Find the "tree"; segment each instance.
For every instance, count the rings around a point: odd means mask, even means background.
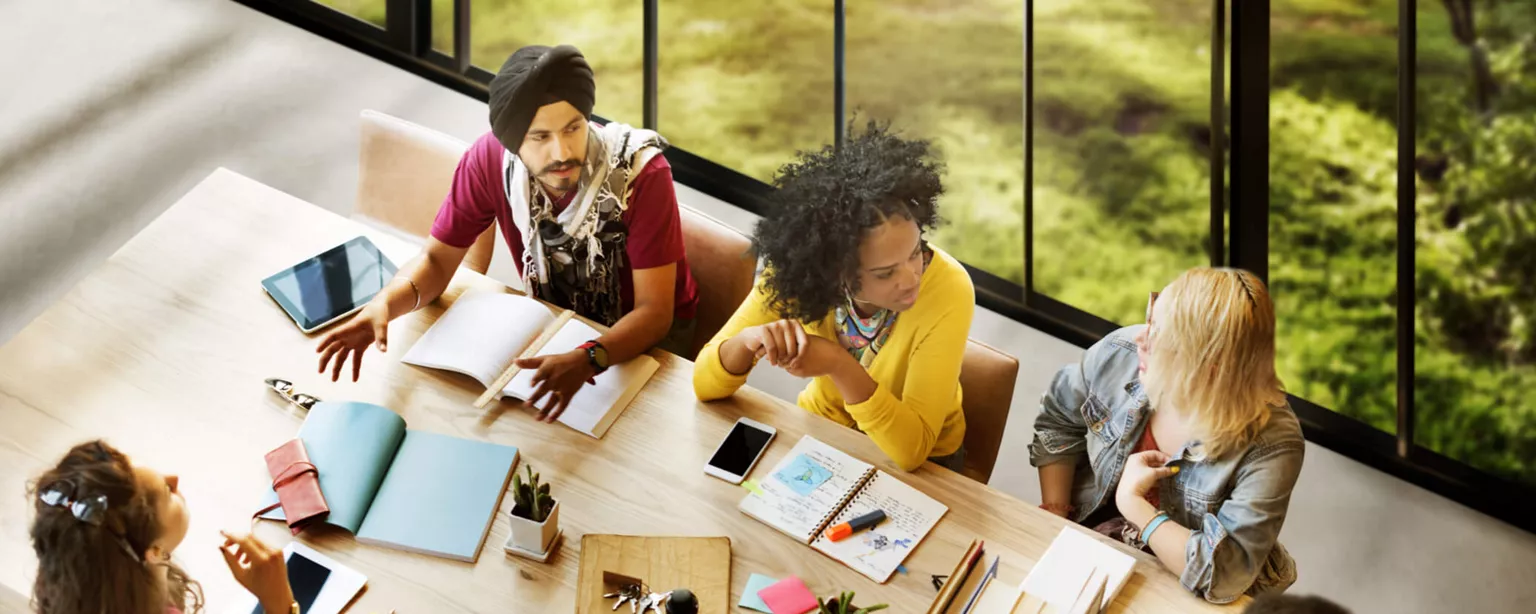
[[[1475,0],[1441,0],[1452,21],[1452,30],[1457,41],[1467,48],[1473,73],[1474,108],[1480,115],[1490,112],[1492,99],[1497,93],[1497,85],[1494,80],[1486,49],[1481,45],[1477,38],[1474,16]],[[1493,4],[1495,0],[1488,0],[1488,4]]]

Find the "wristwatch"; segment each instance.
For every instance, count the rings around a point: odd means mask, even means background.
[[[585,351],[588,357],[589,363],[594,370],[595,374],[600,374],[607,370],[610,365],[607,350],[600,342],[593,340],[583,344],[578,348]]]

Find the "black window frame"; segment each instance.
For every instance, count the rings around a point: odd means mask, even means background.
[[[1244,268],[1268,281],[1269,235],[1269,118],[1270,0],[1212,0],[1212,126],[1229,126],[1230,138],[1213,128],[1210,264]],[[1293,395],[1288,396],[1308,441],[1536,534],[1536,488],[1489,473],[1414,443],[1414,375],[1415,239],[1414,224],[1416,121],[1398,123],[1397,313],[1411,316],[1397,318],[1397,427],[1395,436]],[[311,0],[233,0],[251,8],[470,97],[486,102],[491,73],[470,63],[471,0],[455,0],[453,54],[436,51],[431,44],[431,0],[386,0],[386,28],[381,28]],[[1033,283],[1033,142],[1034,2],[1026,0],[1024,98],[1024,285],[1017,284],[966,264],[975,285],[978,305],[1079,347],[1087,347],[1119,325],[1035,291]],[[772,188],[764,182],[675,146],[667,152],[677,181],[758,215],[764,214]],[[1414,117],[1416,88],[1417,0],[1399,0],[1398,117]],[[643,126],[657,128],[659,0],[635,0],[643,3],[644,55]],[[835,138],[840,143],[845,133],[845,0],[834,0]],[[1226,29],[1230,10],[1230,118],[1223,117]]]

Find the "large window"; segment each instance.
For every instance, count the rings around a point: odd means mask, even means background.
[[[1536,3],[1481,0],[1418,2],[1413,31],[1400,31],[1400,3],[1394,0],[1340,1],[1275,0],[1272,13],[1271,182],[1271,279],[1278,305],[1283,376],[1294,394],[1403,438],[1410,450],[1429,449],[1504,479],[1536,485],[1536,397],[1536,379],[1536,171]],[[1412,266],[1414,310],[1402,310],[1397,266]],[[1399,212],[1406,206],[1415,210],[1412,247],[1398,244]],[[1412,170],[1412,201],[1398,199],[1398,169]],[[1413,373],[1398,373],[1399,352],[1412,352]],[[1406,92],[1398,72],[1409,61],[1415,88]],[[1398,140],[1412,137],[1413,157],[1399,160]],[[1412,97],[1414,117],[1399,118],[1400,97]],[[1399,36],[1412,36],[1415,55],[1402,57]],[[1411,318],[1412,335],[1394,334],[1401,318]],[[1411,418],[1411,435],[1398,428],[1403,414]],[[1398,402],[1400,387],[1412,386],[1408,403]]]
[[[1414,382],[1416,443],[1494,474],[1536,485],[1536,353],[1536,36],[1536,3],[1475,0],[1419,2],[1416,105],[1417,242],[1416,269],[1418,309]]]
[[[1270,154],[1270,285],[1276,305],[1278,370],[1289,392],[1389,433],[1395,433],[1397,412],[1396,327],[1397,132],[1395,128],[1398,91],[1397,0],[1331,1],[1276,0],[1272,5],[1271,27]]]
[[[1113,323],[1137,323],[1144,317],[1147,292],[1157,290],[1187,268],[1210,263],[1211,176],[1212,2],[1208,0],[1042,0],[1034,2],[1033,91],[1033,290]]]
[[[815,150],[832,141],[835,126],[833,29],[834,7],[832,0],[762,0],[721,2],[716,0],[659,0],[658,130],[677,146],[759,180],[770,182],[775,171],[800,150]]]

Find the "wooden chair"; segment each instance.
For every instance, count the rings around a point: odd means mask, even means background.
[[[696,330],[690,356],[685,358],[693,359],[734,313],[751,291],[756,271],[756,260],[751,253],[751,242],[748,237],[705,214],[689,207],[680,205],[679,209],[688,264],[695,278],[698,289],[698,302],[696,316]]]
[[[468,144],[440,132],[372,110],[363,110],[360,119],[359,181],[354,218],[403,234],[421,243],[425,243],[438,210],[450,188],[455,170]],[[494,223],[470,246],[464,265],[478,273],[486,273],[491,260],[496,227]]]
[[[1018,359],[976,340],[968,340],[959,379],[963,392],[963,410],[966,421],[966,432],[964,443],[967,453],[963,474],[984,484],[988,483],[995,465],[1007,422],[1019,367]]]

